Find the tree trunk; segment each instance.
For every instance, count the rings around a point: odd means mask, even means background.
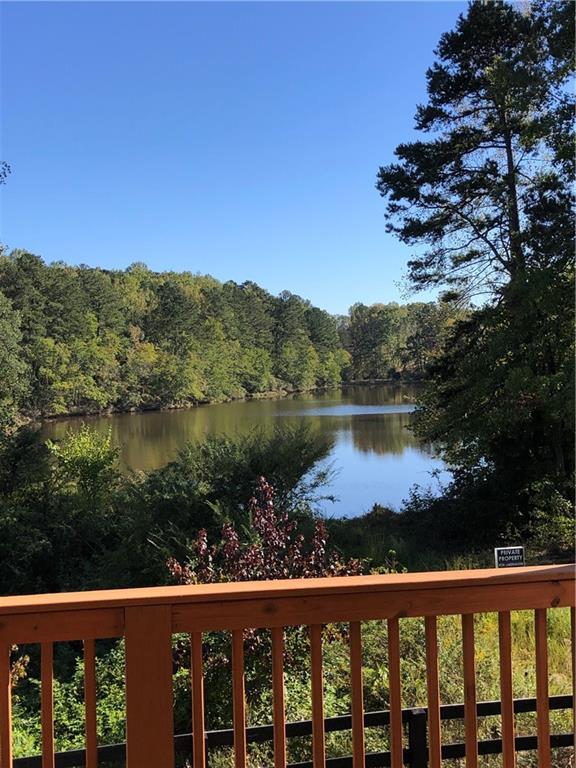
[[[516,174],[512,144],[511,134],[504,115],[503,119],[504,129],[504,137],[507,167],[506,180],[508,192],[507,215],[508,213],[508,231],[511,262],[511,273],[513,276],[523,271],[525,266],[521,243],[521,237],[516,178]]]

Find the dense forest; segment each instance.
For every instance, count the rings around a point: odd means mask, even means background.
[[[45,263],[39,257],[20,250],[0,256],[0,327],[4,341],[0,360],[4,373],[0,386],[0,411],[5,421],[19,412],[34,416],[183,406],[239,398],[273,391],[286,392],[333,386],[347,379],[378,379],[423,376],[427,364],[440,347],[442,335],[455,313],[431,303],[353,306],[349,317],[334,317],[287,290],[275,297],[254,283],[219,282],[212,277],[183,273],[154,273],[138,262],[122,272]]]

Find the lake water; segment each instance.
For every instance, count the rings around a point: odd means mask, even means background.
[[[119,447],[122,463],[136,470],[151,470],[162,466],[174,458],[181,447],[188,441],[201,440],[212,434],[234,435],[244,433],[255,428],[270,429],[282,419],[292,423],[303,421],[332,438],[333,448],[326,461],[331,464],[336,474],[327,492],[339,498],[336,502],[323,502],[321,509],[330,516],[356,516],[369,510],[375,502],[398,509],[414,483],[437,490],[439,482],[430,476],[431,470],[440,470],[440,480],[447,480],[448,474],[430,446],[419,443],[409,429],[417,390],[411,385],[379,385],[375,386],[348,386],[341,389],[280,399],[244,401],[179,410],[124,414],[83,419],[76,418],[45,422],[41,427],[44,438],[61,439],[68,429],[78,429],[84,422],[103,432],[111,428],[113,443]]]

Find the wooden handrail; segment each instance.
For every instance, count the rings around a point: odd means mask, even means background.
[[[526,586],[543,582],[573,583],[576,565],[572,564],[533,566],[504,569],[487,569],[318,578],[310,579],[291,579],[271,581],[221,583],[184,586],[154,587],[0,597],[0,616],[69,610],[74,611],[165,604],[177,605],[183,603],[208,603],[223,600],[230,602],[242,600],[323,596],[343,594],[401,592],[417,590],[454,589],[465,587],[491,587],[522,584]]]
[[[511,569],[398,574],[114,590],[0,598],[0,768],[12,768],[10,733],[9,649],[13,643],[40,643],[43,650],[43,723],[45,765],[54,764],[51,654],[54,641],[82,640],[90,662],[94,639],[124,638],[126,646],[127,768],[173,768],[172,662],[171,655],[173,633],[189,633],[192,639],[193,728],[202,738],[194,743],[195,768],[205,765],[202,634],[209,631],[231,631],[236,638],[233,665],[242,662],[241,629],[272,628],[273,644],[273,694],[275,766],[281,768],[286,765],[283,652],[284,628],[297,625],[315,626],[311,665],[321,665],[318,625],[334,622],[349,623],[351,640],[352,736],[354,767],[364,765],[364,736],[361,623],[370,620],[387,620],[388,627],[391,697],[391,766],[401,768],[405,759],[402,713],[398,630],[403,617],[427,618],[427,679],[432,731],[429,746],[430,765],[440,765],[440,730],[435,616],[461,614],[464,659],[466,768],[474,768],[478,761],[474,649],[474,613],[499,612],[502,699],[506,710],[503,740],[506,768],[514,768],[515,736],[510,713],[510,646],[507,625],[509,611],[534,610],[537,647],[535,661],[538,683],[538,753],[542,765],[550,764],[550,736],[548,702],[547,609],[575,606],[574,565],[554,565]],[[313,768],[325,766],[321,668],[313,669],[314,695]],[[232,670],[235,682],[234,731],[237,737],[236,764],[240,768],[247,764],[245,742],[240,733],[246,728],[241,669]],[[94,764],[94,670],[87,666],[87,741]]]
[[[512,568],[505,572],[495,569],[435,573],[401,574],[201,585],[38,595],[0,598],[0,642],[17,643],[120,637],[124,635],[125,610],[137,607],[171,606],[173,632],[189,632],[243,629],[247,627],[263,628],[320,623],[475,613],[497,610],[541,609],[574,605],[574,565]]]

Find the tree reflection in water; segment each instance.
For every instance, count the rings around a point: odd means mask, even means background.
[[[418,389],[413,385],[375,385],[371,386],[351,386],[319,393],[308,393],[282,399],[244,401],[198,407],[194,409],[125,414],[85,419],[67,419],[47,422],[40,427],[45,438],[61,439],[68,429],[77,429],[84,421],[103,433],[111,428],[113,443],[119,447],[123,465],[135,470],[153,470],[170,462],[187,442],[204,440],[207,435],[240,435],[256,429],[268,434],[279,421],[291,423],[303,422],[330,439],[335,444],[328,460],[335,467],[337,473],[328,491],[338,497],[346,497],[346,514],[352,513],[351,507],[357,504],[359,511],[375,501],[400,503],[414,483],[421,481],[423,472],[440,467],[432,446],[420,444],[410,429],[411,416]],[[336,514],[339,504],[332,508]]]

